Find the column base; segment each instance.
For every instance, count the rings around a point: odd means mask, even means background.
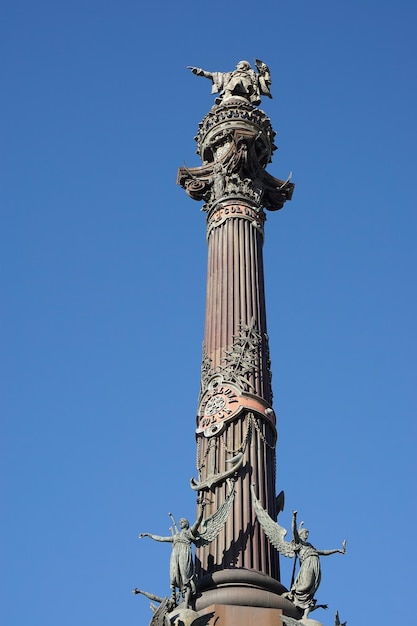
[[[285,626],[281,619],[282,612],[281,609],[275,609],[256,607],[249,607],[230,605],[212,605],[199,614],[208,616],[213,613],[207,626],[233,626]]]
[[[282,584],[269,576],[255,571],[241,568],[221,570],[205,576],[197,582],[197,594],[194,609],[199,612],[213,605],[220,605],[242,607],[246,610],[250,607],[266,609],[281,610],[283,614],[300,620],[302,613],[290,601],[281,595],[288,590]]]
[[[279,609],[271,609],[256,607],[247,607],[232,605],[215,605],[207,606],[204,610],[197,612],[187,609],[178,612],[174,612],[170,615],[171,623],[175,626],[178,624],[189,626],[202,623],[205,626],[285,626],[281,619],[282,611]]]

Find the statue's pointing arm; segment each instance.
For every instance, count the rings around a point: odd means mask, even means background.
[[[208,71],[203,70],[203,69],[192,66],[187,66],[187,69],[190,69],[192,73],[198,76],[202,76],[209,79],[213,79],[213,73]]]
[[[221,91],[224,87],[225,80],[226,80],[228,75],[221,72],[211,72],[203,70],[203,69],[192,66],[188,66],[192,73],[198,76],[202,76],[211,80],[212,82],[212,93],[217,93]]]

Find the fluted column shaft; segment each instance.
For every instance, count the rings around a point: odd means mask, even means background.
[[[225,351],[231,347],[242,328],[253,325],[261,336],[261,341],[257,348],[256,361],[249,381],[252,392],[261,397],[270,403],[272,399],[267,344],[263,260],[262,254],[263,238],[263,229],[252,219],[253,209],[239,202],[222,207],[222,217],[227,216],[219,226],[212,226],[208,236],[208,263],[204,346],[206,354],[211,360],[214,368],[220,366],[225,357]]]
[[[237,417],[227,422],[219,434],[213,437],[198,435],[198,448],[197,461],[202,481],[212,474],[227,470],[227,459],[244,450],[244,461],[236,483],[235,499],[223,532],[207,546],[197,550],[197,562],[200,575],[220,569],[242,567],[256,570],[278,579],[278,561],[277,554],[258,527],[251,503],[250,484],[255,483],[258,487],[259,497],[266,509],[275,515],[275,451],[276,433],[274,421],[266,416],[264,409],[272,403],[269,355],[267,338],[262,248],[264,215],[241,201],[223,205],[218,216],[210,215],[208,222],[208,260],[206,314],[204,344],[205,356],[211,365],[211,372],[221,372],[225,381],[238,379],[248,397],[258,403],[253,410],[243,409]],[[216,511],[224,501],[228,488],[224,482],[208,494],[209,504],[207,516]],[[248,363],[239,380],[240,366],[245,359]]]

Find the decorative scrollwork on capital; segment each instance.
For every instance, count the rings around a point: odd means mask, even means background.
[[[224,155],[212,162],[193,168],[182,167],[178,169],[177,183],[182,186],[190,197],[196,200],[202,200],[206,202],[204,209],[210,211],[221,201],[226,201],[232,199],[246,199],[254,206],[259,208],[264,207],[270,210],[278,210],[284,205],[285,201],[291,198],[294,186],[289,180],[283,181],[275,178],[265,171],[260,160],[260,150],[258,140],[259,132],[235,130],[227,137],[227,146]],[[220,153],[218,144],[216,153]],[[225,145],[224,140],[219,146]]]

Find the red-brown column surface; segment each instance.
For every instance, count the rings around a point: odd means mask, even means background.
[[[273,141],[275,134],[265,113],[242,97],[231,97],[214,105],[200,124],[196,139],[203,164],[199,167],[179,169],[177,181],[194,200],[204,200],[207,217],[208,262],[206,311],[201,383],[196,429],[198,478],[191,481],[191,486],[206,503],[205,519],[225,509],[222,504],[232,502],[228,515],[221,523],[221,530],[205,545],[196,548],[197,595],[194,603],[198,611],[212,604],[243,605],[293,610],[291,603],[280,597],[284,589],[279,582],[278,553],[270,544],[259,524],[253,508],[251,484],[264,508],[274,520],[277,514],[275,474],[276,462],[275,449],[277,436],[272,401],[271,377],[267,331],[262,250],[265,218],[264,209],[277,210],[292,196],[293,184],[274,178],[264,170],[275,148]]]
[[[265,415],[264,409],[272,402],[266,324],[262,251],[263,239],[263,228],[253,220],[254,212],[250,206],[235,203],[222,207],[222,221],[217,225],[213,218],[209,220],[208,237],[208,262],[206,316],[204,344],[205,358],[210,360],[212,371],[221,370],[238,337],[238,347],[242,347],[242,354],[237,353],[236,358],[246,359],[250,348],[249,360],[252,367],[244,375],[250,395],[265,401],[257,407],[263,412],[243,410],[238,417],[227,422],[219,435],[211,438],[198,434],[198,460],[201,482],[213,472],[222,472],[227,469],[226,460],[241,451],[246,442],[244,461],[236,487],[236,494],[232,510],[226,522],[224,530],[209,546],[196,550],[201,574],[231,567],[246,567],[278,578],[277,554],[263,534],[261,538],[250,500],[250,482],[258,486],[259,497],[271,514],[275,515],[275,452],[276,432],[273,420]],[[217,510],[224,500],[228,487],[223,483],[207,496],[211,503],[206,511],[207,515]],[[255,335],[249,346],[241,345],[247,336],[245,329],[251,329]],[[232,368],[242,365],[234,362],[223,378],[228,381],[233,374]]]

